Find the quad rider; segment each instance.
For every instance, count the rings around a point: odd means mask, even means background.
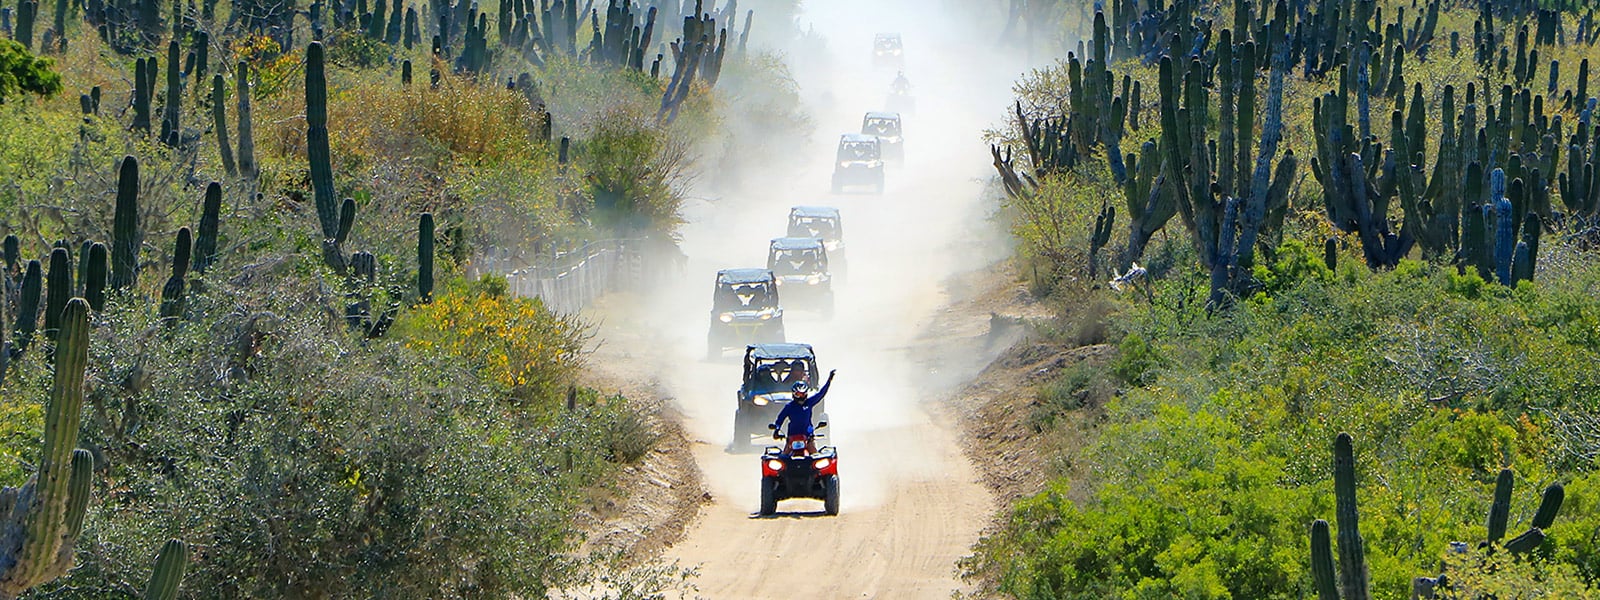
[[[891,85],[891,93],[902,95],[909,94],[910,90],[910,85],[909,81],[905,76],[903,71],[898,71],[895,79]]]
[[[837,370],[831,370],[827,380],[814,395],[810,394],[806,383],[802,382],[794,384],[792,398],[781,411],[772,427],[774,431],[773,435],[775,439],[783,439],[783,424],[787,420],[789,424],[787,435],[792,438],[796,436],[805,436],[805,449],[808,454],[815,453],[814,430],[812,419],[812,408],[824,399]],[[786,446],[785,454],[792,450]]]

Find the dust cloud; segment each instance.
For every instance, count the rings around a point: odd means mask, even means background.
[[[759,474],[755,454],[728,454],[740,375],[740,353],[730,349],[720,361],[704,359],[715,271],[723,268],[764,267],[769,239],[784,235],[788,208],[797,205],[834,206],[841,210],[849,275],[835,282],[836,311],[830,320],[808,311],[785,309],[788,340],[814,344],[822,371],[839,370],[828,400],[829,442],[839,448],[843,496],[840,520],[893,503],[909,482],[952,477],[950,460],[924,450],[929,444],[953,448],[955,433],[931,423],[920,403],[937,391],[921,353],[931,320],[948,301],[945,285],[950,276],[988,266],[1011,253],[1008,237],[993,215],[997,208],[985,185],[993,172],[982,131],[1005,118],[1013,83],[1026,66],[996,51],[1001,3],[912,0],[805,0],[797,24],[817,37],[777,50],[785,55],[815,128],[808,142],[796,147],[782,160],[740,173],[738,190],[702,190],[685,206],[681,245],[689,260],[682,284],[634,297],[629,307],[606,306],[600,336],[608,351],[656,378],[685,415],[690,434],[705,444],[695,452],[717,506],[706,510],[741,517],[756,510]],[[904,113],[905,160],[887,167],[885,194],[829,192],[837,136],[859,131],[864,112],[883,109],[896,68],[872,65],[872,37],[879,32],[898,32],[904,37],[904,71],[916,100],[915,111]],[[722,521],[709,517],[703,520],[737,530],[703,533],[733,544],[774,523],[757,519]],[[718,561],[694,554],[692,538],[681,558],[690,564],[706,560],[702,577],[714,577]],[[778,506],[783,511],[821,511],[821,502],[789,499]],[[835,532],[826,533],[836,545],[841,535],[876,535],[874,531]],[[825,529],[828,518],[799,523]],[[948,562],[933,576],[949,578]],[[742,597],[760,597],[753,590],[742,590]],[[740,569],[762,569],[747,562]]]

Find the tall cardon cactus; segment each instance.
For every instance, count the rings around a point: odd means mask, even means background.
[[[142,242],[138,225],[139,221],[138,199],[140,186],[138,160],[132,156],[126,156],[121,160],[112,232],[112,265],[110,285],[113,290],[125,290],[134,286],[137,279],[137,257]]]
[[[89,340],[88,304],[76,298],[68,302],[63,312],[62,327],[55,350],[53,383],[45,414],[44,443],[37,472],[22,488],[6,488],[0,495],[0,504],[7,508],[6,536],[0,539],[0,599],[10,600],[30,589],[53,580],[66,572],[73,564],[73,547],[82,527],[91,488],[93,457],[87,450],[76,449],[79,432]]]
[[[1368,600],[1370,596],[1368,571],[1365,562],[1364,543],[1359,531],[1352,439],[1347,433],[1340,433],[1335,440],[1334,453],[1334,481],[1336,504],[1339,570],[1335,574],[1334,553],[1329,546],[1328,522],[1318,519],[1311,525],[1311,567],[1314,585],[1320,600]]]

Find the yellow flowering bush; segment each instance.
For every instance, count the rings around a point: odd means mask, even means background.
[[[564,389],[581,366],[584,343],[588,338],[586,327],[576,319],[557,315],[546,309],[539,300],[509,296],[504,278],[486,276],[476,282],[454,282],[430,304],[420,305],[400,319],[397,330],[406,347],[443,358],[459,361],[476,369],[482,378],[503,390],[513,401],[537,412],[558,402]]]

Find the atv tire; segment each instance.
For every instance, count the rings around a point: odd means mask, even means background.
[[[830,516],[838,516],[840,507],[840,496],[839,479],[838,475],[832,475],[823,480],[824,500],[824,512]]]
[[[761,483],[759,515],[764,516],[771,516],[776,512],[778,480],[774,477],[763,477]]]

